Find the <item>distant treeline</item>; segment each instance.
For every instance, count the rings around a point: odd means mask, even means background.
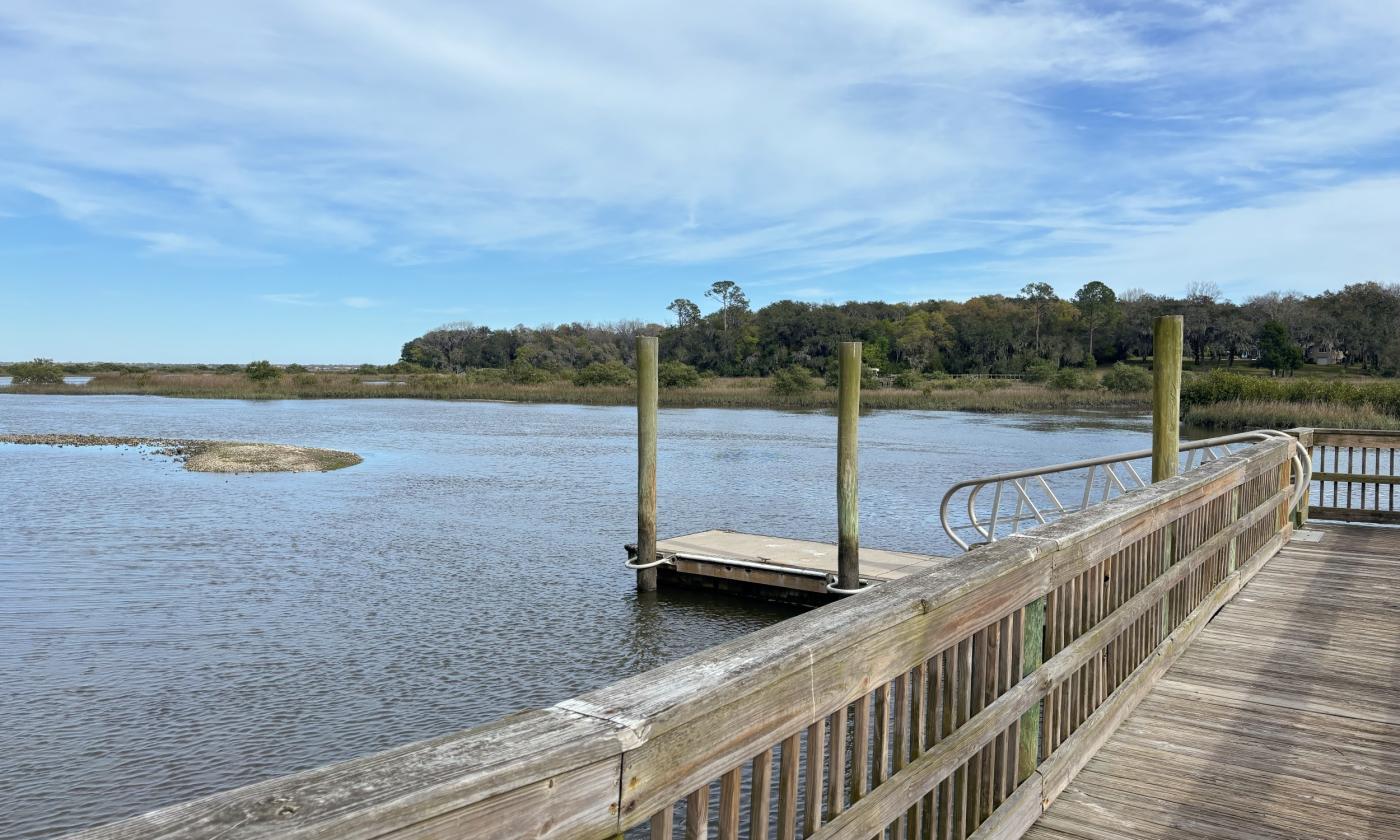
[[[1400,374],[1400,285],[1361,283],[1311,296],[1271,293],[1234,304],[1210,284],[1193,284],[1184,298],[1172,298],[1130,289],[1120,294],[1101,282],[1088,283],[1065,300],[1047,283],[1028,284],[1019,296],[983,295],[962,302],[933,300],[920,303],[851,302],[835,305],[782,300],[753,311],[740,287],[725,280],[704,293],[715,305],[708,314],[694,301],[678,298],[669,307],[670,323],[569,324],[495,329],[464,323],[447,324],[403,345],[401,367],[445,371],[491,368],[548,371],[582,370],[590,365],[631,364],[636,334],[660,335],[662,359],[704,372],[729,376],[766,375],[796,364],[825,375],[832,366],[840,341],[863,340],[866,364],[883,372],[1019,373],[1038,365],[1076,366],[1146,357],[1151,354],[1153,318],[1167,313],[1184,315],[1186,351],[1198,364],[1250,360],[1284,372],[1325,354],[1353,368],[1384,375]]]

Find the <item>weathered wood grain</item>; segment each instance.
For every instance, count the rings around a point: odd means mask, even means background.
[[[631,735],[613,724],[555,708],[519,714],[505,721],[181,804],[73,835],[74,840],[132,840],[155,837],[206,840],[236,838],[427,838],[460,836],[467,826],[508,825],[516,819],[542,837],[612,836],[618,829],[616,790],[621,752]]]
[[[1400,767],[1392,759],[1400,744],[1400,703],[1393,688],[1400,656],[1392,618],[1380,633],[1370,607],[1349,611],[1352,602],[1400,603],[1400,530],[1315,524],[1324,533],[1323,542],[1286,544],[1266,566],[1258,556],[1240,565],[1242,574],[1221,584],[1221,592],[1204,601],[1189,624],[1200,624],[1189,647],[1176,638],[1163,645],[1162,659],[1178,644],[1177,659],[1139,706],[1097,750],[1026,836],[1030,840],[1063,840],[1125,836],[1201,840],[1208,838],[1400,837]],[[1047,791],[1056,784],[1052,762],[1045,762]],[[1221,612],[1208,623],[1199,621],[1219,606]],[[1236,597],[1219,597],[1242,584]],[[1354,557],[1369,567],[1356,573]]]

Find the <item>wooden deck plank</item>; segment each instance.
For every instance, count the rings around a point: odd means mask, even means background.
[[[660,556],[681,554],[692,557],[709,557],[763,563],[835,574],[837,570],[837,547],[833,544],[715,529],[658,541],[657,551]],[[882,581],[897,579],[918,571],[945,557],[862,547],[860,551],[861,576]]]
[[[668,586],[715,589],[763,599],[795,602],[815,606],[843,597],[827,590],[828,583],[837,577],[837,547],[833,544],[715,529],[657,541],[657,557],[669,562],[659,570],[659,581]],[[946,566],[954,558],[861,547],[859,569],[863,585],[876,585]]]
[[[1099,840],[1103,838],[1333,838],[1400,837],[1400,763],[1393,760],[1400,743],[1400,529],[1347,525],[1311,525],[1324,534],[1321,543],[1295,542],[1285,547],[1217,617],[1028,833],[1028,840]]]

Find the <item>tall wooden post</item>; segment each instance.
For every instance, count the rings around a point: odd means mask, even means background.
[[[1162,481],[1177,475],[1179,468],[1179,433],[1181,365],[1183,338],[1183,317],[1179,315],[1157,317],[1154,322],[1153,367],[1153,415],[1152,482]],[[1175,613],[1171,596],[1167,593],[1161,600],[1161,634],[1164,638],[1183,617]],[[1176,562],[1177,543],[1175,537],[1175,523],[1168,523],[1163,530],[1163,561],[1169,565]]]
[[[858,422],[862,365],[862,342],[844,342],[840,344],[839,359],[838,435],[837,454],[838,556],[838,589],[853,590],[860,588],[859,565],[859,527],[857,457]]]
[[[656,461],[658,394],[658,338],[650,336],[638,336],[636,340],[637,374],[637,425],[638,447],[637,520],[637,565],[652,564],[656,559]],[[637,587],[639,591],[650,592],[657,589],[657,568],[652,567],[637,569]]]
[[[1183,340],[1183,317],[1179,315],[1157,317],[1154,324],[1153,367],[1153,412],[1152,481],[1156,482],[1172,477],[1178,473],[1181,364]]]

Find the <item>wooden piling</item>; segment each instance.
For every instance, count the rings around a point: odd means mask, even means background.
[[[637,565],[644,566],[656,561],[656,460],[658,393],[658,338],[651,336],[638,336],[636,340],[637,374],[637,424],[638,446],[637,523]],[[657,569],[653,567],[637,569],[637,587],[639,591],[650,592],[657,589]]]
[[[1181,364],[1183,340],[1183,317],[1179,315],[1159,316],[1154,322],[1153,367],[1153,413],[1152,482],[1164,480],[1177,474],[1179,466],[1179,431]]]
[[[838,554],[838,587],[848,591],[860,588],[859,565],[859,530],[857,457],[858,421],[862,364],[862,342],[844,342],[840,344],[839,361],[838,437],[837,454]]]

